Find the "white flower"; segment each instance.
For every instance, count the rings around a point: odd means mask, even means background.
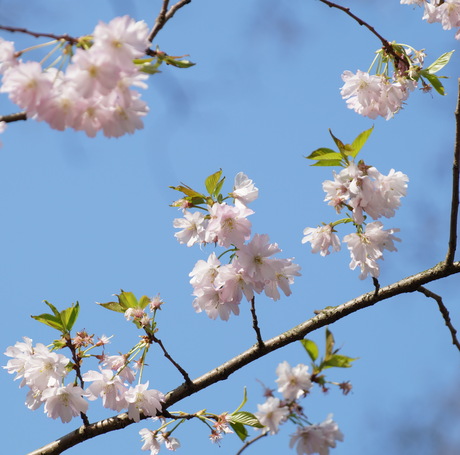
[[[154,416],[161,411],[162,407],[161,403],[164,402],[164,396],[161,392],[152,389],[148,390],[149,383],[148,381],[144,384],[139,384],[134,387],[131,387],[125,394],[125,398],[128,403],[128,417],[136,422],[140,421],[140,412],[147,416]]]
[[[344,241],[350,251],[351,257],[350,267],[353,271],[358,265],[361,270],[360,279],[366,278],[368,274],[376,278],[379,276],[379,267],[376,261],[383,258],[383,250],[394,251],[398,251],[394,245],[394,241],[401,241],[392,234],[400,229],[395,229],[383,230],[383,224],[378,221],[367,224],[364,233],[359,234],[355,233],[350,234],[344,237]]]
[[[287,400],[292,401],[300,397],[305,393],[309,391],[312,385],[308,371],[308,366],[299,363],[296,367],[291,367],[286,360],[277,367],[276,372],[279,378],[275,381],[278,383],[278,392],[282,393],[283,397]]]
[[[325,421],[318,425],[311,425],[307,427],[298,427],[297,432],[291,436],[290,447],[292,448],[297,444],[296,450],[298,455],[310,455],[312,454],[329,455],[329,449],[336,447],[336,441],[343,441],[343,435],[339,429],[337,424],[332,420],[332,415],[329,415]]]
[[[229,195],[236,199],[237,199],[245,205],[247,205],[257,199],[259,190],[255,186],[252,180],[247,177],[242,171],[235,176],[234,187],[233,192]]]
[[[119,411],[127,407],[127,403],[124,397],[124,395],[127,389],[119,375],[115,375],[111,370],[101,369],[101,372],[90,370],[83,375],[83,380],[86,382],[93,382],[85,391],[85,396],[92,401],[100,397],[102,398],[103,407]]]
[[[278,433],[279,425],[286,419],[290,412],[288,406],[281,406],[280,399],[273,397],[268,397],[265,403],[257,405],[258,410],[255,414],[261,424],[268,428],[271,435]]]
[[[181,244],[186,243],[188,248],[197,243],[204,242],[206,230],[207,222],[204,215],[198,211],[193,213],[185,210],[183,218],[178,218],[174,219],[173,224],[174,228],[183,229],[174,235]]]
[[[63,423],[69,422],[73,417],[77,416],[81,413],[86,413],[89,404],[82,398],[83,391],[80,387],[69,384],[64,387],[49,387],[42,392],[42,399],[45,403],[44,411],[47,413],[48,417],[55,419],[59,417]]]
[[[328,224],[328,225],[317,227],[319,228],[310,228],[308,227],[304,229],[303,234],[306,236],[302,239],[302,243],[310,242],[312,247],[312,253],[316,253],[319,252],[323,256],[330,254],[329,248],[333,248],[334,251],[339,251],[341,247],[339,238],[333,231],[332,225]]]

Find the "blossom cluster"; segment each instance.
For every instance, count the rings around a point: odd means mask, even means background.
[[[34,347],[30,338],[24,336],[23,341],[7,348],[5,355],[11,358],[4,368],[11,374],[15,374],[15,380],[21,379],[20,387],[28,386],[29,390],[25,404],[30,410],[35,410],[44,405],[44,411],[48,417],[55,419],[60,418],[63,423],[69,422],[72,418],[86,413],[88,408],[88,400],[92,401],[101,398],[103,407],[118,411],[127,409],[129,417],[136,422],[140,420],[140,414],[154,416],[161,411],[164,395],[159,391],[152,389],[148,389],[149,382],[132,386],[136,373],[128,364],[128,358],[123,355],[108,356],[106,355],[98,356],[101,364],[98,371],[89,370],[82,375],[83,382],[92,383],[84,389],[72,381],[64,386],[64,380],[74,367],[70,359],[63,355],[49,350],[45,345],[38,343]],[[108,339],[104,337],[95,345],[100,346],[107,343]],[[74,342],[81,341],[79,337],[75,337]]]
[[[246,218],[254,213],[247,205],[258,197],[258,190],[245,174],[240,173],[236,175],[233,191],[229,195],[234,201],[234,205],[223,201],[212,201],[200,211],[190,212],[187,200],[179,201],[175,205],[183,208],[183,218],[174,219],[173,226],[182,230],[174,234],[178,241],[188,246],[211,243],[228,248],[232,254],[229,264],[223,264],[213,251],[206,261],[199,259],[190,274],[195,297],[193,305],[196,312],[205,311],[210,318],[228,320],[231,313],[239,315],[239,304],[244,296],[250,302],[256,293],[264,293],[275,301],[280,298],[280,288],[287,297],[291,294],[290,286],[294,281],[294,276],[299,276],[300,267],[290,259],[273,258],[272,256],[282,251],[276,243],[271,243],[267,234],[255,234],[250,241],[251,233],[251,222]]]
[[[349,71],[343,71],[342,78],[344,84],[341,90],[342,98],[346,100],[347,107],[364,116],[375,120],[379,115],[389,121],[401,108],[411,92],[417,87],[417,83],[412,79],[398,75],[394,78],[390,78],[384,74],[378,74],[374,75],[358,70],[355,74]]]
[[[278,366],[276,371],[277,375],[278,392],[282,394],[282,399],[273,396],[272,391],[268,390],[266,402],[258,405],[258,410],[255,414],[261,423],[270,434],[276,434],[279,430],[279,426],[290,419],[299,423],[296,432],[291,435],[290,448],[296,446],[297,455],[308,455],[317,453],[323,455],[329,455],[329,449],[336,446],[336,441],[343,441],[343,435],[330,414],[324,422],[317,424],[308,423],[298,402],[300,398],[308,394],[312,386],[311,376],[308,371],[308,366],[299,363],[295,368],[285,361]]]
[[[444,30],[449,30],[453,28],[459,28],[456,33],[455,37],[458,41],[460,38],[460,0],[401,0],[401,4],[416,5],[424,7],[424,14],[422,18],[423,20],[427,20],[428,23],[441,23]]]
[[[26,111],[28,117],[47,122],[53,128],[61,131],[70,128],[84,132],[92,138],[101,130],[106,137],[118,137],[126,133],[131,133],[143,127],[142,117],[147,114],[148,108],[137,89],[147,87],[144,81],[147,77],[133,61],[143,56],[149,44],[148,39],[149,29],[144,21],[137,22],[127,16],[115,18],[107,24],[101,21],[95,28],[91,36],[81,38],[75,51],[70,44],[63,45],[64,50],[59,62],[60,66],[43,67],[38,61],[22,61],[14,47],[14,43],[0,38],[0,73],[2,77],[0,92],[7,93],[12,101]]]
[[[406,195],[408,178],[404,173],[391,170],[388,175],[383,175],[374,167],[365,165],[361,160],[358,164],[351,162],[338,174],[334,172],[334,179],[323,182],[323,189],[326,194],[325,201],[339,213],[345,208],[350,212],[350,217],[342,220],[315,228],[305,227],[302,243],[310,242],[313,254],[319,252],[323,256],[329,255],[331,247],[335,252],[340,250],[340,240],[335,231],[334,227],[341,223],[352,223],[357,227],[357,232],[346,235],[343,240],[347,245],[352,259],[349,267],[353,270],[358,266],[361,270],[360,278],[364,279],[369,274],[373,277],[378,278],[380,272],[377,260],[383,259],[383,250],[396,251],[394,241],[401,240],[392,235],[400,229],[383,229],[383,224],[379,221],[375,221],[365,224],[368,215],[374,220],[383,217],[389,218],[395,216],[395,210],[399,208],[401,197]]]

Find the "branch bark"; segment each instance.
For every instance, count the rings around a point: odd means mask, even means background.
[[[379,289],[378,294],[374,290],[335,307],[322,310],[316,316],[265,342],[263,348],[257,343],[244,352],[189,383],[185,382],[167,394],[163,408],[165,412],[172,405],[220,381],[226,380],[230,375],[252,362],[285,346],[302,339],[309,333],[331,324],[353,313],[376,304],[377,303],[402,294],[419,291],[421,286],[448,276],[460,273],[460,261],[449,264],[444,261],[427,270],[405,278],[388,286]],[[124,413],[80,428],[39,449],[32,451],[27,455],[56,455],[84,441],[100,435],[124,428],[135,423]]]

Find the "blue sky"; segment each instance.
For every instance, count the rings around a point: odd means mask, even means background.
[[[332,178],[330,169],[310,167],[304,157],[320,146],[332,147],[328,128],[346,142],[374,124],[375,130],[362,152],[362,158],[386,174],[392,167],[409,175],[409,192],[396,216],[384,225],[401,228],[399,252],[387,254],[380,270],[382,286],[434,265],[444,258],[447,242],[456,88],[460,67],[457,54],[444,71],[447,96],[414,92],[403,110],[391,121],[364,119],[348,109],[339,94],[343,70],[367,70],[380,44],[369,32],[338,11],[312,0],[194,1],[179,12],[153,43],[172,56],[187,54],[198,65],[186,70],[166,67],[151,79],[143,97],[151,107],[142,132],[116,140],[88,139],[81,133],[52,131],[46,124],[29,121],[9,125],[0,152],[2,229],[0,283],[4,314],[0,322],[0,340],[3,350],[25,336],[47,344],[55,334],[29,317],[44,311],[43,298],[62,308],[78,300],[82,310],[77,328],[99,335],[115,335],[111,352],[126,351],[139,336],[123,317],[94,305],[122,289],[141,295],[161,294],[166,303],[158,318],[161,340],[194,378],[250,347],[255,342],[248,305],[242,305],[241,316],[217,322],[193,311],[188,274],[196,261],[212,252],[177,244],[171,222],[180,212],[168,206],[178,195],[167,187],[183,182],[198,189],[206,176],[222,168],[230,186],[236,173],[243,170],[260,188],[260,197],[253,205],[253,233],[265,233],[302,267],[302,277],[296,279],[292,296],[276,302],[260,297],[256,305],[264,338],[272,337],[311,317],[315,309],[344,302],[372,289],[372,280],[359,281],[357,271],[350,271],[347,249],[323,259],[300,243],[304,227],[335,220],[335,212],[323,202],[322,180]],[[352,369],[330,373],[330,380],[350,380],[355,389],[346,397],[333,390],[325,396],[318,389],[304,401],[305,413],[317,423],[332,412],[346,438],[332,453],[336,455],[390,453],[395,443],[394,430],[430,419],[429,407],[449,393],[459,376],[458,354],[434,302],[419,294],[405,295],[350,316],[330,327],[345,354],[359,358]],[[66,0],[39,2],[1,0],[0,24],[76,36],[91,32],[97,22],[126,14],[153,24],[161,2],[107,0],[71,2]],[[453,33],[421,21],[421,10],[393,2],[355,1],[345,3],[388,39],[426,49],[428,63],[444,52],[459,48]],[[263,401],[259,380],[274,388],[275,369],[284,359],[293,364],[309,362],[299,343],[260,360],[204,392],[181,402],[174,410],[222,412],[235,410],[247,385],[250,411]],[[1,381],[4,388],[2,427],[5,453],[26,453],[76,428],[77,421],[66,425],[23,407],[25,392],[4,371]],[[144,423],[95,439],[69,450],[68,454],[141,452],[138,432]],[[182,426],[177,434],[183,445],[178,454],[236,453],[241,444],[236,437],[227,436],[219,449],[208,442],[208,429],[195,422]],[[156,351],[149,361],[150,385],[166,393],[181,383],[181,378]],[[244,453],[289,453],[288,440],[295,427],[286,426],[278,437],[266,438]],[[458,278],[452,277],[428,287],[442,295],[458,328]],[[36,43],[34,38],[1,33],[2,38],[18,40],[17,49]],[[94,405],[88,413],[91,421],[112,415]],[[0,108],[2,114],[17,111],[2,94]],[[448,433],[459,427],[459,413],[456,419],[442,424]],[[321,345],[324,331],[310,335]]]

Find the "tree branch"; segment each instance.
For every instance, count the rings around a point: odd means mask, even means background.
[[[255,297],[253,296],[251,300],[251,311],[253,322],[253,327],[256,334],[257,342],[260,348],[264,348],[264,343],[262,338],[260,329],[258,325],[258,321],[255,308]]]
[[[3,30],[14,33],[16,32],[30,35],[36,38],[42,37],[46,37],[51,38],[55,40],[61,40],[66,41],[72,44],[77,44],[80,39],[72,37],[67,34],[59,35],[48,33],[34,32],[24,28],[6,26],[0,25],[0,30]]]
[[[366,28],[380,40],[385,51],[395,59],[395,63],[397,68],[402,72],[407,71],[407,62],[399,55],[395,51],[389,41],[387,40],[375,30],[375,28],[351,12],[350,8],[342,6],[327,0],[318,0],[331,8],[336,8],[344,12],[349,16],[355,20],[360,26],[364,26]]]
[[[236,454],[237,455],[241,455],[244,450],[249,446],[269,434],[268,431],[265,431],[252,439],[244,443],[244,444],[241,448]]]
[[[162,28],[163,28],[167,21],[169,21],[179,9],[190,3],[193,0],[181,0],[172,6],[167,11],[169,0],[163,0],[163,3],[160,12],[150,33],[148,39],[151,43]]]
[[[422,286],[420,286],[418,291],[424,294],[427,298],[433,298],[437,302],[439,309],[450,332],[452,337],[452,342],[457,348],[460,352],[460,344],[456,336],[457,330],[453,326],[451,322],[449,313],[446,307],[443,303],[441,296],[436,294]]]
[[[18,113],[1,116],[0,117],[0,122],[2,121],[6,123],[9,123],[22,120],[27,120],[27,116],[26,112],[20,112]]]
[[[373,291],[335,307],[322,310],[319,314],[287,331],[265,342],[263,348],[256,344],[244,352],[189,383],[186,382],[177,387],[166,395],[163,407],[165,411],[174,404],[218,382],[226,379],[232,374],[252,362],[264,356],[285,346],[302,339],[308,334],[316,330],[331,324],[359,310],[372,306],[381,301],[406,293],[419,291],[420,286],[460,272],[460,261],[447,265],[444,261],[427,270],[403,279],[388,286],[381,288],[377,294]],[[41,448],[31,452],[27,455],[56,455],[90,438],[126,427],[134,422],[125,413],[97,422],[86,427],[82,427]]]
[[[455,113],[456,123],[456,133],[452,173],[452,196],[451,207],[450,228],[448,249],[445,261],[448,264],[453,262],[456,250],[457,242],[458,211],[459,205],[459,172],[460,150],[460,78],[457,83],[459,84],[457,105]]]

